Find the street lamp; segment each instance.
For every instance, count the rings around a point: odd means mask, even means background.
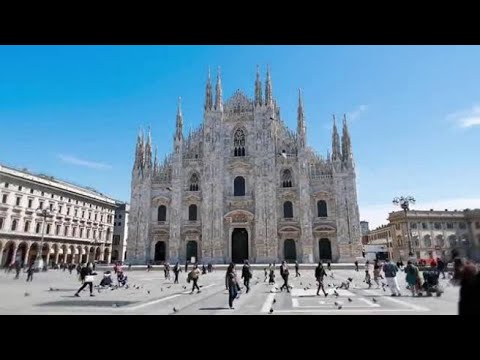
[[[44,237],[46,222],[47,217],[53,217],[53,215],[54,209],[46,209],[38,208],[36,211],[37,216],[41,216],[43,219],[42,234],[41,236],[40,249],[37,249],[36,259],[35,260],[34,267],[37,269],[41,270],[43,267],[43,256],[42,258],[43,247]]]
[[[410,204],[413,204],[417,201],[411,196],[402,196],[398,197],[395,197],[392,201],[394,205],[400,206],[404,211],[407,230],[408,241],[409,251],[409,256],[413,256],[413,251],[412,247],[410,230],[408,221],[407,216],[407,211],[409,211]]]

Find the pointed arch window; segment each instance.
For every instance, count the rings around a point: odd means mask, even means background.
[[[328,217],[327,208],[327,204],[325,200],[319,200],[317,203],[317,213],[318,217]]]
[[[189,217],[189,221],[196,221],[197,219],[197,205],[193,204],[192,203],[189,207],[188,215]]]
[[[234,156],[237,157],[241,157],[245,156],[245,150],[246,138],[245,131],[242,129],[237,129],[234,135]]]
[[[288,201],[287,201],[283,203],[284,214],[284,218],[293,218],[293,206],[292,202]]]
[[[290,170],[287,169],[283,171],[282,176],[282,187],[286,188],[291,187],[292,187],[292,175]]]
[[[198,191],[199,189],[199,179],[197,174],[196,173],[192,174],[192,175],[190,179],[189,190],[192,191]]]

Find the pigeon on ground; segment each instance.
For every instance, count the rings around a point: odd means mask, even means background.
[[[186,286],[184,284],[183,289],[186,289]]]
[[[335,306],[339,306],[342,304],[339,302],[335,301],[334,304]]]
[[[171,285],[166,288],[168,289],[172,288],[171,287]]]
[[[276,299],[273,299],[273,303],[275,304],[276,303]]]
[[[173,312],[175,313],[179,311],[179,310],[174,307],[173,308]]]
[[[25,292],[24,295],[26,297],[30,295],[28,292]]]
[[[375,303],[377,303],[377,300],[374,298],[372,298],[372,301]]]
[[[301,285],[303,285],[301,281],[300,284]]]
[[[55,290],[51,287],[50,286],[49,291],[53,291]]]
[[[273,308],[270,308],[269,312],[271,315],[274,311]]]
[[[337,292],[335,288],[334,292],[335,296],[339,296],[338,292]]]
[[[338,306],[339,311],[341,308],[342,310],[342,305]]]
[[[113,306],[112,307],[116,308],[117,306],[117,304],[115,303],[111,305]]]
[[[350,298],[348,298],[348,301],[350,302],[354,301]]]
[[[161,288],[162,293],[163,292],[163,288]]]
[[[147,293],[150,294],[150,290],[147,290]]]

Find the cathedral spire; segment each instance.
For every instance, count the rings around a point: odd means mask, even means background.
[[[265,105],[268,106],[272,106],[273,104],[272,88],[270,72],[270,68],[268,65],[267,68],[266,80],[265,95]]]
[[[304,147],[305,145],[306,139],[306,128],[305,124],[304,111],[302,95],[301,89],[299,89],[298,107],[297,112],[297,131],[299,142],[300,147]]]
[[[181,104],[181,97],[179,97],[178,102],[177,108],[176,123],[176,127],[175,140],[178,141],[183,140],[183,118]]]
[[[159,171],[159,163],[157,155],[158,150],[156,146],[155,147],[154,153],[153,166],[153,171],[154,175],[157,175]]]
[[[144,156],[145,150],[144,139],[143,130],[141,129],[140,128],[137,138],[136,148],[134,165],[134,169],[143,169],[144,165]]]
[[[336,122],[335,115],[333,115],[333,124],[332,143],[332,161],[341,160],[340,143],[340,141],[336,125]]]
[[[216,92],[215,103],[215,110],[219,111],[223,111],[223,102],[222,87],[221,78],[220,67],[218,67],[217,74]]]
[[[208,75],[206,87],[205,107],[205,111],[209,111],[212,110],[213,103],[212,90],[211,80],[210,67],[208,70]]]
[[[145,161],[145,166],[147,167],[151,167],[152,165],[152,148],[151,133],[150,126],[148,127],[147,140],[145,146],[145,157],[144,155]]]
[[[352,157],[351,146],[351,141],[348,128],[347,122],[346,115],[344,115],[343,123],[342,140],[342,158],[344,162],[346,162],[350,161]]]
[[[255,104],[256,106],[260,106],[263,104],[262,99],[262,92],[260,76],[260,68],[258,64],[257,66],[256,78],[255,85]]]

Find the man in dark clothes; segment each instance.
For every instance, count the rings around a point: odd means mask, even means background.
[[[358,273],[359,269],[358,262],[357,260],[354,262],[355,266],[355,271],[357,271]]]
[[[470,263],[466,263],[462,270],[461,279],[461,283],[459,305],[458,307],[459,315],[480,315],[480,273],[477,273],[477,270],[474,264]]]
[[[179,283],[178,278],[179,272],[181,272],[182,271],[180,266],[178,262],[174,265],[173,272],[175,276],[174,280],[174,284],[178,284]]]
[[[244,264],[242,268],[242,276],[241,276],[244,280],[244,285],[246,288],[246,293],[248,293],[250,289],[249,284],[250,278],[251,280],[252,275],[250,267],[248,260],[245,260]]]
[[[30,265],[27,270],[27,277],[26,281],[28,282],[29,281],[33,281],[34,268],[33,263],[31,264]]]
[[[282,261],[282,263],[280,267],[280,274],[283,280],[284,280],[284,284],[280,287],[280,290],[283,291],[283,288],[286,288],[287,292],[291,292],[289,290],[288,282],[289,270],[287,265],[285,261]]]
[[[438,258],[437,261],[437,271],[443,275],[443,279],[445,279],[445,264],[442,259]]]
[[[323,281],[324,277],[327,275],[323,266],[321,262],[319,262],[319,263],[315,270],[315,277],[318,283],[318,286],[316,295],[318,296],[321,289],[323,292],[325,297],[329,296],[328,295],[324,288]]]

